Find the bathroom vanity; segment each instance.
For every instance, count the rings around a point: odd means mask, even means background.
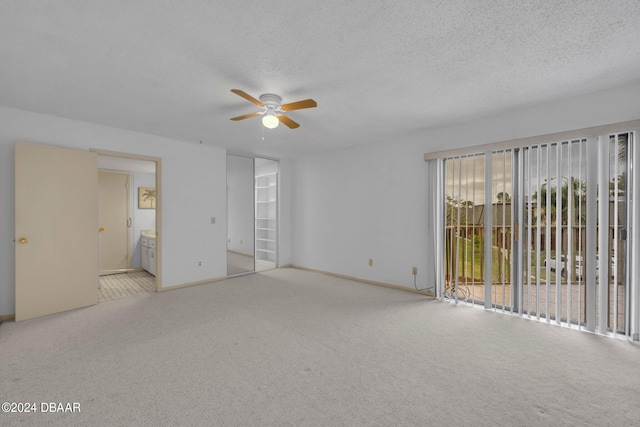
[[[155,231],[151,230],[143,230],[141,233],[141,264],[142,268],[155,276],[156,272],[156,238]]]

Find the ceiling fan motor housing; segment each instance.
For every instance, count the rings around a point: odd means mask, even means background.
[[[259,96],[260,100],[266,107],[275,109],[279,107],[280,106],[282,102],[282,98],[280,96],[273,94],[263,94]]]

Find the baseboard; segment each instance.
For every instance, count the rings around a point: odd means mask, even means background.
[[[161,287],[157,292],[162,292],[170,290],[174,290],[188,287],[206,284],[223,280],[225,280],[229,277],[226,276],[214,278],[198,281],[165,287]]]
[[[328,275],[336,277],[359,282],[388,288],[393,289],[405,291],[427,296],[434,297],[434,293],[429,291],[422,291],[403,286],[361,278],[328,271],[324,270],[301,266],[293,264],[289,264],[290,268],[294,268]]]
[[[277,266],[277,268],[295,268],[293,264],[285,264]]]
[[[228,249],[227,251],[234,254],[250,257],[254,257],[254,255],[249,253],[246,253],[239,251]]]

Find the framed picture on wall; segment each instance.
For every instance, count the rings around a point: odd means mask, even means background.
[[[156,189],[149,187],[138,187],[138,208],[143,209],[155,209],[156,205]]]

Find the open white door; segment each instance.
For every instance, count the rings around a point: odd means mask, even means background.
[[[98,207],[97,200],[98,178],[96,153],[31,143],[15,142],[15,215],[16,321],[28,319],[73,309],[97,303],[98,271]]]

